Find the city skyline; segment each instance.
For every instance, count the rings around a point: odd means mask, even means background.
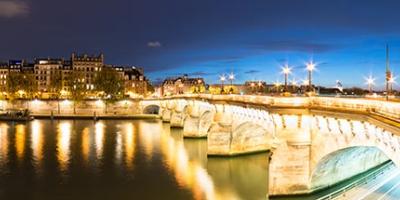
[[[400,29],[394,26],[400,17],[395,10],[400,3],[393,1],[378,2],[368,1],[341,1],[333,3],[316,1],[290,2],[279,1],[257,1],[250,5],[243,4],[239,1],[219,2],[207,1],[200,3],[177,1],[162,3],[120,0],[112,3],[97,2],[63,1],[55,3],[47,0],[39,2],[21,0],[19,1],[1,1],[0,11],[8,11],[0,15],[0,21],[8,29],[1,33],[1,42],[5,50],[0,53],[0,60],[42,57],[59,57],[73,52],[102,53],[107,54],[107,62],[113,64],[143,66],[150,79],[157,82],[168,76],[176,76],[185,73],[194,76],[203,76],[208,83],[218,83],[218,75],[235,72],[237,82],[252,80],[283,81],[280,71],[285,62],[294,67],[293,73],[297,80],[306,79],[307,73],[304,69],[304,63],[312,59],[319,64],[314,79],[316,84],[330,87],[335,85],[336,80],[340,80],[344,87],[356,86],[366,88],[364,77],[372,74],[376,79],[376,88],[383,89],[385,76],[385,45],[390,44],[391,68],[396,76],[400,59]]]

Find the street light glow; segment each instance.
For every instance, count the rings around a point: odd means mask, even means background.
[[[391,76],[388,81],[388,82],[392,84],[395,83],[396,83],[396,81],[397,77]]]
[[[365,78],[366,82],[366,84],[371,85],[375,85],[375,78],[374,78],[370,75],[369,77]]]
[[[229,76],[229,80],[231,80],[231,81],[235,79],[235,76],[232,72]]]
[[[284,65],[286,66],[282,67],[282,73],[286,75],[291,73],[291,69],[288,65]]]
[[[313,61],[309,61],[311,62],[306,63],[306,69],[309,71],[314,71],[316,69],[316,65]]]
[[[223,81],[227,80],[226,79],[226,76],[224,74],[220,76],[220,80]]]

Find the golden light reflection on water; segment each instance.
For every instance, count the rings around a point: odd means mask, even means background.
[[[121,164],[122,154],[122,139],[121,134],[119,131],[116,136],[116,144],[115,159],[117,163],[117,164]]]
[[[21,124],[17,124],[19,125],[15,125],[15,145],[17,158],[20,160],[24,159],[23,158],[24,153],[25,149],[25,133],[26,135],[25,125]]]
[[[0,127],[0,160],[1,164],[3,164],[7,161],[8,157],[8,144],[9,146],[8,137],[8,132],[9,126],[6,124],[1,124]]]
[[[42,123],[36,120],[31,123],[31,147],[34,159],[36,166],[35,166],[37,169],[40,168],[41,162],[43,158],[43,134],[42,129],[43,131]]]
[[[189,189],[192,191],[194,199],[222,199],[215,191],[213,182],[206,169],[202,166],[200,161],[195,159],[189,160],[188,153],[184,146],[182,139],[174,139],[171,135],[170,131],[164,129],[164,131],[161,135],[160,143],[161,151],[165,159],[165,163],[167,166],[167,168],[173,172],[175,179],[177,183],[180,187]]]
[[[68,169],[70,158],[70,142],[72,129],[71,126],[71,122],[62,122],[58,124],[57,143],[57,157],[61,171],[67,171]]]
[[[160,134],[162,131],[159,124],[154,123],[140,123],[138,128],[139,130],[140,138],[140,142],[144,150],[145,156],[147,161],[148,161],[152,160],[154,151],[156,151],[157,145],[155,145],[159,143]]]
[[[134,125],[131,123],[127,123],[123,125],[124,143],[125,160],[127,168],[131,170],[133,169],[134,164],[133,162],[135,154],[135,134]]]
[[[81,137],[81,142],[82,156],[85,162],[88,162],[89,160],[90,141],[89,128],[87,127],[85,127],[82,132]]]
[[[95,127],[95,141],[96,155],[97,159],[101,159],[103,154],[104,136],[104,132],[105,126],[103,122],[99,121],[100,122],[96,122]]]

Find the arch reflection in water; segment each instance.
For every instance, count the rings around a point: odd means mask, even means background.
[[[71,122],[67,121],[63,121],[58,124],[57,141],[57,157],[61,171],[66,172],[68,169],[69,164],[70,160],[70,142],[72,129],[71,126]]]

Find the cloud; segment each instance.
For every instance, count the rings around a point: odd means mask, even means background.
[[[24,16],[28,14],[29,14],[29,6],[25,2],[19,1],[15,1],[7,0],[5,1],[0,1],[0,17],[9,18]]]
[[[247,71],[243,72],[246,74],[253,74],[261,72],[258,70],[249,70]]]
[[[251,45],[255,48],[256,48],[268,51],[284,51],[301,52],[322,53],[332,51],[340,48],[340,45],[316,42],[299,40],[281,40],[277,41],[268,41],[263,44],[259,45]]]
[[[218,74],[214,72],[213,72],[195,71],[197,72],[186,73],[190,76],[208,76]]]
[[[158,48],[162,46],[162,44],[158,41],[151,41],[147,43],[147,46],[151,48]]]

